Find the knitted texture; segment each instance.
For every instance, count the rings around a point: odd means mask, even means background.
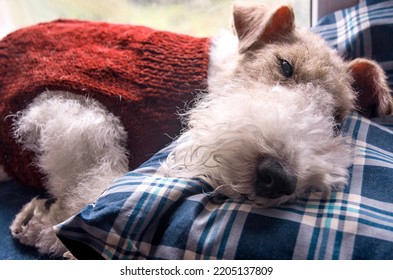
[[[110,111],[120,118],[128,134],[128,148],[130,152],[130,169],[134,169],[154,153],[171,141],[170,136],[174,137],[180,132],[181,125],[176,114],[177,110],[193,99],[193,93],[206,89],[210,40],[206,38],[199,38],[137,26],[68,20],[59,20],[22,29],[12,33],[0,41],[0,116],[2,121],[0,125],[0,164],[4,166],[7,173],[24,185],[35,186],[42,186],[42,176],[32,163],[34,156],[31,152],[22,149],[12,136],[12,117],[6,117],[24,109],[39,94],[48,90],[62,90],[91,97],[99,101]]]

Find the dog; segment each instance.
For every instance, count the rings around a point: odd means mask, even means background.
[[[346,62],[319,37],[305,29],[295,27],[293,10],[288,4],[276,7],[235,5],[233,9],[233,32],[225,32],[213,38],[210,50],[207,94],[200,94],[191,108],[180,115],[185,127],[178,139],[178,143],[158,171],[163,175],[202,179],[214,187],[214,194],[219,194],[260,207],[270,207],[295,200],[311,190],[326,193],[343,189],[348,179],[348,169],[352,161],[351,141],[340,133],[340,123],[354,110],[367,110],[375,106],[380,116],[392,115],[393,103],[383,70],[373,61],[366,59],[358,59]],[[102,104],[93,98],[62,91],[49,91],[41,94],[23,110],[12,117],[14,138],[26,149],[36,154],[36,163],[46,176],[46,187],[51,198],[47,199],[35,198],[25,206],[15,218],[10,228],[12,235],[22,243],[36,247],[40,253],[61,256],[67,251],[56,235],[52,227],[78,212],[87,204],[92,202],[118,177],[127,172],[130,158],[126,140],[128,134],[121,121]]]

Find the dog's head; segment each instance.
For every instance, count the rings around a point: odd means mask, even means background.
[[[310,189],[318,189],[324,192],[344,187],[347,180],[347,169],[351,162],[351,150],[345,138],[337,130],[339,123],[353,110],[369,111],[375,107],[380,115],[392,114],[393,103],[383,70],[374,62],[366,59],[359,59],[349,62],[345,62],[316,35],[304,29],[295,28],[293,9],[286,5],[271,9],[264,6],[234,6],[233,17],[234,40],[236,44],[236,50],[227,56],[221,56],[213,67],[209,77],[209,92],[186,115],[187,129],[181,137],[180,142],[168,159],[169,174],[187,177],[198,177],[210,183],[218,193],[237,198],[244,198],[263,206],[276,205],[297,197]],[[221,44],[223,48],[232,48]]]
[[[324,41],[318,36],[305,29],[295,28],[294,14],[292,8],[286,5],[275,8],[269,8],[265,6],[243,6],[235,5],[233,11],[233,28],[239,40],[238,50],[240,54],[240,63],[237,69],[239,78],[248,76],[253,80],[258,80],[263,83],[272,85],[279,84],[288,87],[294,87],[304,84],[311,84],[324,90],[333,97],[335,112],[339,121],[343,120],[354,109],[364,112],[375,110],[381,115],[392,115],[393,103],[389,88],[383,71],[377,63],[367,59],[358,59],[348,62],[344,62],[335,51],[327,47]]]

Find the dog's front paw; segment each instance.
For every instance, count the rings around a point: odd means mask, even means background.
[[[47,206],[46,199],[39,199],[38,197],[34,197],[29,203],[27,203],[17,215],[14,220],[10,227],[11,233],[14,238],[19,240],[22,244],[34,246],[36,243],[37,238],[41,230],[43,220],[44,216],[48,213],[49,209]]]

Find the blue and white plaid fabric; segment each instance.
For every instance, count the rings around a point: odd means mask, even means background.
[[[160,161],[164,160],[175,143],[159,153],[137,170],[129,173],[118,180],[93,204],[88,206],[79,214],[58,227],[58,233],[61,239],[68,239],[69,245],[76,242],[88,244],[88,249],[72,251],[77,256],[92,258],[97,251],[102,257],[109,259],[289,259],[393,259],[393,144],[393,131],[362,117],[354,113],[345,123],[344,129],[354,140],[356,154],[349,184],[345,191],[334,193],[327,199],[311,196],[296,203],[270,209],[257,209],[245,204],[229,200],[216,201],[209,196],[210,187],[199,181],[156,176],[155,173]],[[79,247],[75,244],[71,249]]]
[[[268,209],[253,208],[249,205],[222,198],[222,200],[209,196],[210,187],[201,181],[176,178],[166,178],[155,175],[156,169],[176,143],[161,151],[138,169],[120,178],[93,204],[89,205],[78,214],[56,227],[57,234],[77,258],[130,259],[393,259],[393,135],[391,118],[370,120],[354,113],[343,123],[343,132],[352,137],[355,150],[354,164],[350,169],[351,179],[343,192],[332,193],[330,197],[323,199],[315,194],[296,203]],[[322,20],[315,30],[327,39],[330,44],[349,56],[368,56],[381,62],[383,67],[392,75],[393,65],[393,36],[390,36],[393,25],[393,1],[378,2],[366,1],[355,7],[338,12]],[[383,47],[391,46],[381,53],[373,54],[383,39]]]
[[[324,38],[331,47],[336,48],[343,57],[347,59],[353,59],[357,57],[367,57],[377,61],[385,71],[389,78],[389,86],[393,88],[393,11],[393,1],[367,0],[353,7],[336,12],[320,20],[317,25],[313,30]]]

